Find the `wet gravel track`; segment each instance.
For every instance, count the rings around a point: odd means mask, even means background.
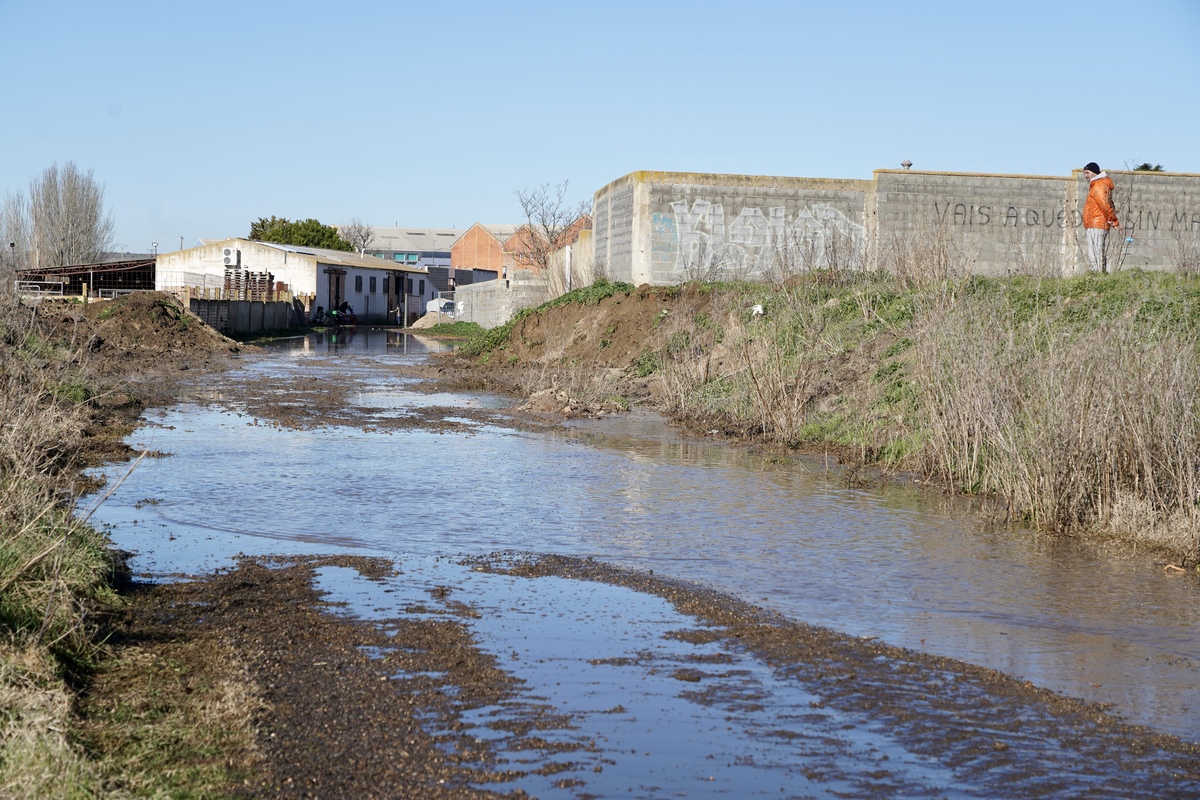
[[[1192,797],[1200,795],[1200,747],[1120,722],[1098,707],[1059,696],[994,671],[807,626],[701,587],[573,558],[500,553],[488,558],[444,559],[439,569],[354,557],[247,560],[206,580],[153,587],[144,597],[143,636],[216,635],[244,660],[266,708],[258,720],[263,772],[240,792],[255,797],[663,797]],[[555,701],[553,681],[540,685],[519,663],[537,650],[539,636],[585,642],[555,666],[586,684],[590,670],[624,675],[629,689],[608,687],[601,707],[584,712]],[[560,625],[488,626],[488,621],[518,607],[533,620],[557,615]],[[565,589],[575,599],[572,609],[537,603]],[[600,628],[602,615],[626,649],[618,652]],[[507,581],[500,590],[480,591],[480,575]],[[706,734],[701,719],[726,723]],[[647,598],[665,601],[663,609],[647,609]],[[347,575],[362,586],[346,592]]]

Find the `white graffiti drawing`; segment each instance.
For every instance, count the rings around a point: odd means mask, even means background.
[[[675,201],[671,203],[676,231],[676,269],[689,277],[707,277],[719,274],[762,274],[786,268],[790,271],[843,265],[830,263],[839,258],[837,247],[841,246],[849,262],[861,249],[866,236],[864,226],[852,220],[842,211],[829,204],[817,203],[798,211],[789,221],[786,206],[771,207],[767,209],[744,207],[735,218],[727,223],[723,204],[695,199],[689,208],[687,201]]]

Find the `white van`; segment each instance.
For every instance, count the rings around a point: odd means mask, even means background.
[[[446,298],[442,298],[427,301],[427,313],[433,314],[437,313],[450,318],[454,318],[456,310],[454,300]]]

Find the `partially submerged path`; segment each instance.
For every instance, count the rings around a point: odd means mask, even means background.
[[[167,641],[208,641],[207,652],[228,653],[255,698],[253,756],[244,757],[240,793],[257,797],[475,798],[500,796],[585,797],[831,797],[1193,797],[1200,792],[1200,747],[1114,721],[1099,707],[1056,695],[993,671],[802,625],[699,587],[574,558],[509,556],[409,564],[359,558],[249,559],[204,581],[141,588],[123,626],[122,645],[137,648]],[[205,685],[203,664],[183,664],[195,685]]]
[[[531,794],[544,797],[821,796],[1190,797],[1200,793],[1200,749],[1172,737],[1121,723],[1099,706],[1064,698],[994,671],[803,625],[694,585],[561,556],[500,557],[428,564],[334,556],[279,561],[256,556],[204,580],[138,588],[128,613],[113,629],[119,657],[86,698],[91,720],[144,703],[165,685],[211,698],[197,719],[230,732],[158,769],[223,767],[240,794],[263,797],[477,797]],[[338,383],[267,390],[263,378],[232,373],[221,381],[258,420],[301,429],[329,424],[375,430],[459,432],[469,423],[492,424],[494,413],[429,403],[411,416],[392,417],[346,401],[354,376]],[[435,366],[413,370],[433,379],[458,378]],[[542,426],[532,417],[519,424],[532,430]]]

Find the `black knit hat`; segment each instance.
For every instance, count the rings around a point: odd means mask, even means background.
[[[1096,174],[1100,174],[1101,170],[1096,162],[1090,162],[1084,167],[1084,171],[1089,171]]]

